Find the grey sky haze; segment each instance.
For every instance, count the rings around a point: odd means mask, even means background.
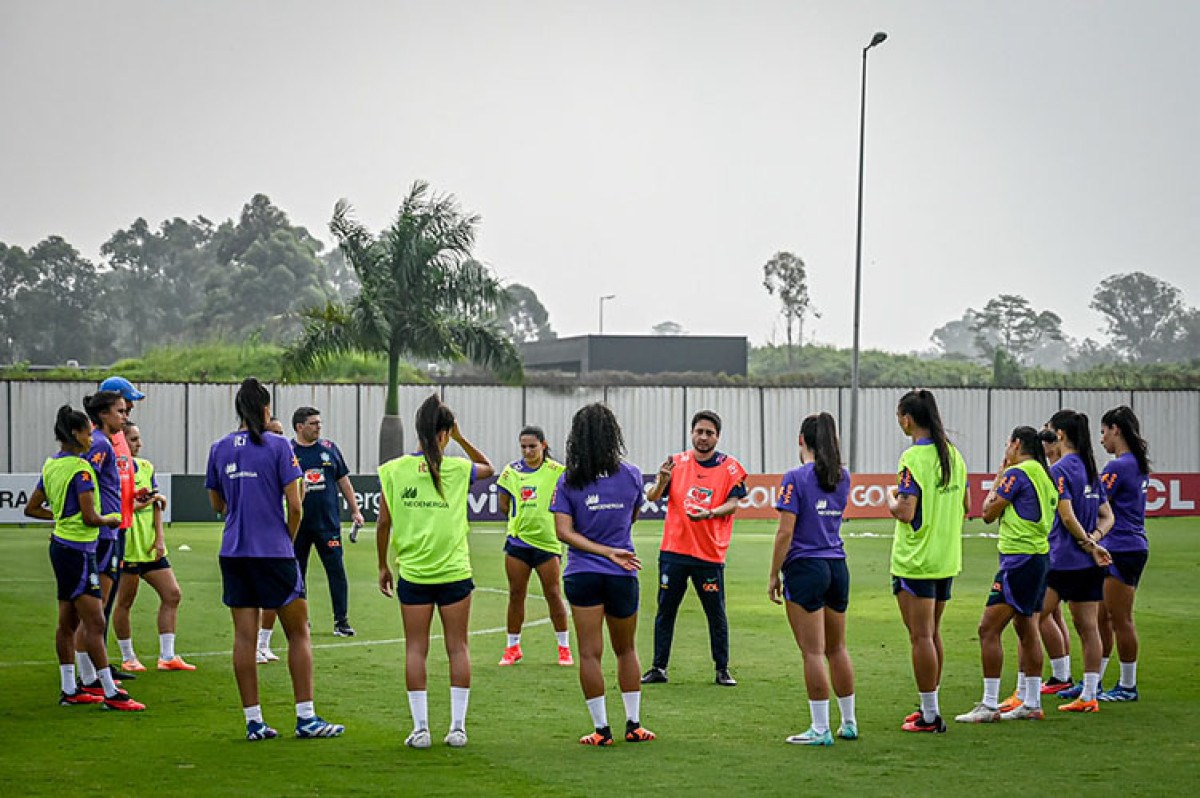
[[[1086,307],[1100,278],[1138,269],[1172,282],[1200,305],[1200,75],[1190,38],[1200,26],[1200,4],[1192,2],[760,1],[542,2],[42,2],[5,0],[0,9],[0,241],[25,246],[59,233],[94,260],[108,235],[139,217],[233,217],[259,191],[324,240],[335,200],[346,197],[374,230],[387,223],[413,179],[425,179],[483,217],[476,253],[504,278],[533,287],[561,335],[595,332],[598,295],[617,294],[604,308],[608,333],[647,333],[655,322],[675,319],[691,332],[782,340],[775,301],[761,287],[761,266],[775,251],[790,250],[806,260],[819,319],[806,328],[821,342],[850,344],[860,52],[876,29],[890,35],[870,56],[864,255],[863,346],[902,351],[928,348],[931,330],[1001,292],[1018,293],[1062,315],[1068,335],[1099,337],[1100,317]]]

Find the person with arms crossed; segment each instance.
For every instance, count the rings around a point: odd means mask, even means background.
[[[60,452],[45,461],[40,479],[25,508],[25,516],[54,522],[49,552],[57,583],[58,617],[55,642],[60,668],[61,685],[60,704],[65,706],[100,703],[106,708],[122,711],[141,711],[146,707],[117,687],[107,657],[96,553],[99,527],[114,529],[120,524],[120,513],[102,514],[95,473],[89,461],[81,457],[92,445],[92,424],[87,416],[65,404],[57,411],[54,434],[61,447]],[[85,651],[98,670],[92,686],[77,686],[73,658],[77,650]]]
[[[776,507],[781,516],[773,550],[767,597],[779,605],[785,598],[787,618],[803,658],[811,721],[810,729],[786,739],[788,743],[813,746],[829,746],[834,743],[829,724],[829,696],[831,676],[842,720],[836,736],[848,740],[857,740],[853,666],[845,645],[845,615],[849,600],[850,580],[840,528],[850,489],[850,475],[842,465],[835,421],[830,414],[824,412],[806,417],[801,423],[798,442],[801,466],[784,474]]]
[[[711,652],[715,667],[715,683],[722,686],[736,686],[737,682],[729,673],[729,634],[725,603],[724,566],[738,501],[747,495],[744,480],[747,472],[735,458],[716,450],[721,430],[721,418],[712,410],[700,410],[691,420],[692,450],[668,458],[660,467],[656,480],[647,492],[646,498],[653,502],[667,494],[667,507],[659,559],[659,586],[654,638],[655,642],[652,666],[642,677],[642,684],[665,683],[678,610],[686,594],[689,578],[695,589],[708,621]]]
[[[256,653],[256,664],[265,664],[279,661],[279,657],[273,651],[270,646],[276,620],[276,614],[274,610],[263,609],[260,613],[260,628],[258,634]],[[281,421],[276,416],[271,416],[265,427],[266,431],[277,435],[284,436],[285,432]],[[303,498],[303,483],[302,485],[302,500]]]
[[[642,565],[633,548],[632,527],[643,502],[642,474],[636,467],[621,460],[625,447],[622,432],[610,408],[599,403],[585,406],[574,414],[566,447],[566,467],[560,479],[550,509],[555,513],[556,537],[570,547],[563,583],[576,629],[580,684],[595,731],[579,739],[580,744],[605,747],[614,744],[605,703],[605,686],[601,664],[606,623],[617,664],[618,679],[627,719],[624,740],[633,743],[652,741],[656,735],[641,725],[640,665],[635,645],[639,594],[637,574]]]
[[[255,377],[244,379],[236,395],[235,405],[240,427],[214,443],[209,452],[205,483],[213,510],[226,516],[219,558],[223,587],[223,603],[230,608],[234,629],[233,665],[243,709],[248,741],[276,738],[277,731],[265,723],[260,706],[255,654],[261,609],[276,609],[288,640],[288,659],[296,710],[295,735],[300,738],[336,737],[344,733],[344,725],[329,723],[316,714],[313,702],[313,663],[304,586],[292,546],[302,513],[301,486],[302,474],[287,440],[264,429],[270,417],[270,393]]]
[[[159,652],[157,669],[163,671],[193,671],[196,666],[186,662],[175,652],[176,624],[182,593],[168,558],[163,530],[163,513],[167,500],[160,494],[153,464],[148,460],[138,457],[143,445],[139,426],[127,421],[123,432],[135,464],[135,497],[133,526],[128,531],[122,570],[125,577],[118,586],[113,622],[122,657],[122,669],[132,672],[142,672],[146,670],[136,655],[132,639],[130,614],[138,593],[140,580],[145,580],[158,594],[160,602],[157,618],[159,637]]]
[[[506,466],[497,481],[499,509],[508,519],[507,537],[504,545],[506,574],[509,587],[506,648],[498,665],[511,666],[524,658],[520,646],[526,596],[531,574],[537,572],[557,640],[559,666],[574,665],[569,645],[568,614],[561,590],[561,567],[562,545],[555,535],[554,517],[549,508],[563,465],[550,458],[544,432],[540,427],[527,426],[518,434],[522,458]]]
[[[910,390],[899,401],[896,414],[899,427],[913,442],[902,455],[898,467],[898,485],[889,487],[886,498],[888,510],[896,521],[891,557],[892,590],[910,638],[912,666],[919,693],[920,709],[906,717],[900,729],[917,733],[945,733],[946,725],[940,714],[939,693],[944,661],[941,621],[947,603],[951,598],[952,580],[962,569],[962,526],[970,507],[965,461],[947,437],[935,398],[928,390]]]
[[[417,410],[414,426],[421,450],[389,461],[379,467],[381,498],[376,533],[380,591],[387,597],[398,597],[405,640],[405,680],[413,728],[404,743],[411,748],[427,749],[432,745],[428,717],[427,665],[432,620],[436,608],[442,623],[450,673],[451,723],[444,743],[459,749],[467,744],[465,725],[470,694],[471,676],[468,631],[473,584],[469,550],[468,495],[471,482],[492,476],[495,470],[487,457],[462,436],[452,410],[441,402],[437,394],[430,395]],[[469,457],[446,457],[443,452],[452,439]]]

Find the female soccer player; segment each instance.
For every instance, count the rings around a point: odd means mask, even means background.
[[[607,622],[612,649],[617,659],[618,678],[627,717],[625,737],[626,742],[653,741],[655,735],[640,724],[640,666],[635,645],[638,603],[638,572],[642,565],[634,550],[631,531],[644,497],[641,471],[621,459],[625,447],[622,432],[610,408],[598,403],[585,406],[575,413],[566,447],[566,468],[559,481],[552,504],[558,538],[570,547],[564,582],[577,636],[580,682],[595,731],[579,739],[583,745],[606,746],[614,744],[605,706],[605,686],[601,666],[604,627]]]
[[[25,508],[25,516],[54,522],[49,552],[57,583],[58,621],[55,638],[62,685],[60,705],[102,703],[106,708],[123,711],[140,711],[146,708],[116,686],[107,658],[104,636],[104,621],[96,556],[99,527],[115,529],[120,525],[120,512],[102,515],[95,470],[82,456],[92,445],[92,425],[87,415],[64,404],[57,412],[54,434],[61,447],[60,452],[44,462],[41,477]],[[80,688],[76,683],[74,662],[77,630],[81,627],[83,646],[97,670],[97,686]]]
[[[1045,716],[1041,708],[1041,677],[1043,661],[1039,624],[1049,562],[1049,536],[1058,504],[1058,494],[1048,468],[1043,447],[1036,430],[1027,425],[1014,429],[1006,446],[1004,460],[982,507],[985,523],[999,519],[1000,570],[996,575],[978,628],[983,674],[983,698],[973,709],[956,717],[957,722],[977,723],[1021,719],[1040,720]],[[1011,621],[1014,625],[1020,644],[1022,671],[1026,674],[1022,704],[1002,714],[998,708],[1003,656],[1001,634]]]
[[[135,487],[134,519],[126,540],[123,574],[128,577],[119,582],[113,621],[123,660],[122,667],[126,671],[141,672],[146,670],[136,655],[131,637],[130,613],[137,596],[140,580],[145,580],[158,594],[160,602],[157,618],[160,645],[157,669],[164,671],[190,671],[196,668],[175,653],[175,635],[178,610],[182,593],[166,555],[162,516],[167,501],[159,494],[154,467],[149,460],[138,458],[143,443],[137,424],[128,421],[124,426],[125,437],[136,467],[134,475]]]
[[[887,490],[888,511],[897,520],[891,556],[892,589],[910,637],[913,670],[920,696],[920,710],[907,716],[901,728],[910,732],[944,733],[947,727],[940,715],[938,695],[944,660],[940,623],[947,602],[951,599],[952,578],[962,570],[962,524],[969,507],[966,466],[962,456],[947,438],[934,396],[928,390],[914,390],[902,396],[897,408],[897,419],[902,431],[912,439],[912,445],[902,454],[898,468],[898,485]]]
[[[419,406],[414,424],[421,450],[389,461],[378,467],[382,493],[377,526],[377,549],[380,589],[386,597],[398,596],[405,637],[405,681],[414,728],[404,743],[413,748],[431,747],[427,703],[427,663],[431,627],[435,606],[441,619],[450,672],[451,727],[443,742],[454,748],[467,745],[465,727],[471,680],[468,627],[473,585],[468,543],[467,499],[470,482],[491,476],[495,471],[487,457],[462,436],[452,412],[434,393]],[[449,441],[456,441],[470,459],[443,456]],[[398,572],[393,579],[393,564]]]
[[[1135,593],[1148,558],[1149,548],[1145,528],[1145,508],[1150,466],[1147,443],[1141,436],[1139,419],[1128,406],[1120,406],[1106,412],[1101,419],[1101,445],[1115,458],[1105,465],[1101,477],[1114,513],[1114,523],[1108,535],[1098,534],[1095,539],[1104,539],[1113,561],[1105,581],[1101,626],[1103,653],[1100,671],[1102,677],[1115,639],[1120,660],[1120,680],[1114,688],[1100,693],[1099,700],[1109,702],[1138,701],[1137,662],[1139,641],[1133,617]]]
[[[1056,436],[1058,458],[1051,467],[1051,475],[1059,495],[1057,512],[1050,535],[1050,559],[1046,593],[1042,609],[1041,631],[1046,640],[1046,650],[1051,658],[1052,681],[1067,687],[1054,691],[1062,697],[1074,699],[1058,709],[1073,712],[1098,712],[1096,699],[1101,653],[1098,613],[1102,598],[1106,567],[1112,562],[1108,552],[1093,540],[1092,534],[1105,534],[1112,526],[1113,516],[1097,471],[1087,416],[1071,410],[1062,410],[1052,415],[1048,427]],[[1084,676],[1077,696],[1071,683],[1069,647],[1062,638],[1054,619],[1064,600],[1068,605],[1083,650]]]
[[[788,743],[817,746],[833,745],[829,724],[829,692],[831,676],[842,720],[836,736],[849,740],[857,739],[853,666],[845,646],[845,617],[849,596],[849,577],[840,528],[850,489],[850,475],[842,466],[835,423],[832,416],[824,412],[806,417],[801,424],[798,441],[801,465],[784,475],[776,508],[781,516],[775,540],[767,596],[779,605],[781,593],[786,600],[787,618],[802,654],[812,724],[807,731],[787,738]]]
[[[264,432],[270,413],[270,392],[253,376],[242,381],[234,403],[240,422],[239,429],[215,442],[209,451],[206,485],[213,510],[226,516],[219,558],[223,585],[223,602],[230,608],[234,627],[233,665],[244,712],[247,739],[253,741],[274,738],[278,733],[264,722],[259,699],[255,654],[261,609],[276,609],[288,641],[288,659],[297,715],[295,735],[301,738],[336,737],[344,733],[344,726],[324,721],[314,711],[312,652],[308,628],[308,607],[292,544],[301,517],[300,471],[287,440]],[[285,521],[284,499],[288,507]]]
[[[527,589],[531,574],[536,570],[548,608],[557,639],[559,665],[574,665],[569,645],[568,616],[560,585],[562,545],[555,535],[554,518],[548,507],[564,465],[550,459],[544,432],[540,427],[526,426],[519,435],[522,458],[505,467],[498,480],[500,509],[508,518],[508,536],[505,543],[505,566],[509,587],[506,648],[499,663],[502,667],[512,665],[523,659],[520,643]]]

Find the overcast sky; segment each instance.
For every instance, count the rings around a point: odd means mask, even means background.
[[[388,222],[413,179],[425,179],[483,217],[476,253],[505,279],[533,287],[561,335],[596,332],[598,296],[617,294],[605,307],[606,332],[638,334],[669,318],[696,334],[745,334],[757,343],[783,339],[775,302],[761,287],[762,264],[777,250],[803,257],[820,318],[808,326],[819,342],[850,345],[852,324],[855,194],[861,49],[879,29],[890,38],[870,53],[865,186],[863,346],[902,351],[928,348],[931,330],[1001,292],[1019,293],[1061,315],[1068,335],[1098,337],[1101,320],[1087,305],[1100,278],[1139,269],[1178,285],[1191,304],[1200,304],[1200,75],[1191,38],[1200,27],[1200,2],[747,0],[474,2],[69,2],[2,0],[0,18],[0,242],[26,246],[57,233],[95,260],[104,239],[139,216],[226,219],[260,191],[326,242],[333,204],[346,197],[375,230]]]

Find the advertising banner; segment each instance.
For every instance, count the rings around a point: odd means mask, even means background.
[[[34,524],[49,523],[30,518],[24,515],[24,509],[40,478],[39,473],[21,473],[17,474],[0,474],[0,524],[16,523],[21,524]],[[156,474],[160,494],[167,498],[167,507],[164,513],[164,522],[172,521],[173,491],[172,476],[168,474]],[[200,487],[203,488],[203,479],[200,477]],[[173,520],[185,520],[180,517]]]

